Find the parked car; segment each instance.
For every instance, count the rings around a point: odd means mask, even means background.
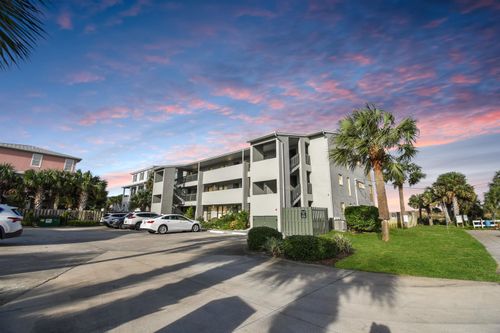
[[[122,216],[109,218],[108,223],[109,227],[114,228],[121,229],[123,228],[123,224],[125,217],[125,215]]]
[[[23,231],[22,225],[21,223],[23,218],[21,213],[14,207],[9,206],[4,204],[0,204],[0,239],[10,238],[17,237],[21,235]]]
[[[105,225],[109,227],[113,227],[111,224],[111,220],[117,218],[122,218],[126,216],[128,214],[126,213],[108,213],[104,214],[100,221],[100,223]]]
[[[140,227],[141,230],[146,230],[151,233],[157,233],[164,234],[168,232],[189,231],[197,232],[201,230],[201,226],[199,222],[194,220],[189,219],[181,215],[173,214],[166,214],[153,219],[145,219],[142,223]]]
[[[123,228],[127,229],[134,229],[139,230],[141,223],[144,219],[149,219],[159,217],[160,215],[155,213],[149,212],[132,212],[128,214],[127,214],[124,220],[123,224]]]

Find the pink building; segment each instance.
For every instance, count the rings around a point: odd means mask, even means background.
[[[72,172],[75,171],[76,164],[82,160],[80,158],[56,152],[33,146],[17,144],[4,143],[0,143],[0,163],[8,163],[12,165],[18,173],[24,173],[27,169],[39,170],[52,169],[63,170]]]

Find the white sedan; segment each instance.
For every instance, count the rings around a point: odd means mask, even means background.
[[[201,230],[200,222],[193,220],[189,219],[181,215],[173,214],[166,214],[153,219],[144,219],[140,227],[140,230],[146,230],[151,233],[167,234],[167,232],[171,232],[190,231],[197,232]]]

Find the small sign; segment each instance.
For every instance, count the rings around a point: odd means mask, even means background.
[[[307,211],[305,209],[301,209],[301,213],[300,211],[301,217],[302,219],[306,219],[307,217]]]
[[[46,219],[45,222],[47,224],[51,224],[52,223],[52,219]]]
[[[404,223],[409,223],[409,216],[407,215],[403,215],[403,219]]]

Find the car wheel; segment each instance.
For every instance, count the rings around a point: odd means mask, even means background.
[[[120,224],[118,224],[117,228],[120,229],[125,229],[126,228],[124,224],[122,223]]]
[[[140,230],[140,227],[142,222],[137,222],[135,225],[135,230]]]
[[[162,225],[158,227],[158,233],[161,234],[166,234],[168,230],[168,229],[166,225]]]
[[[198,224],[194,224],[192,228],[192,231],[195,232],[199,232],[200,230],[200,226]]]
[[[147,231],[151,234],[155,234],[155,231],[151,230],[149,230]]]

